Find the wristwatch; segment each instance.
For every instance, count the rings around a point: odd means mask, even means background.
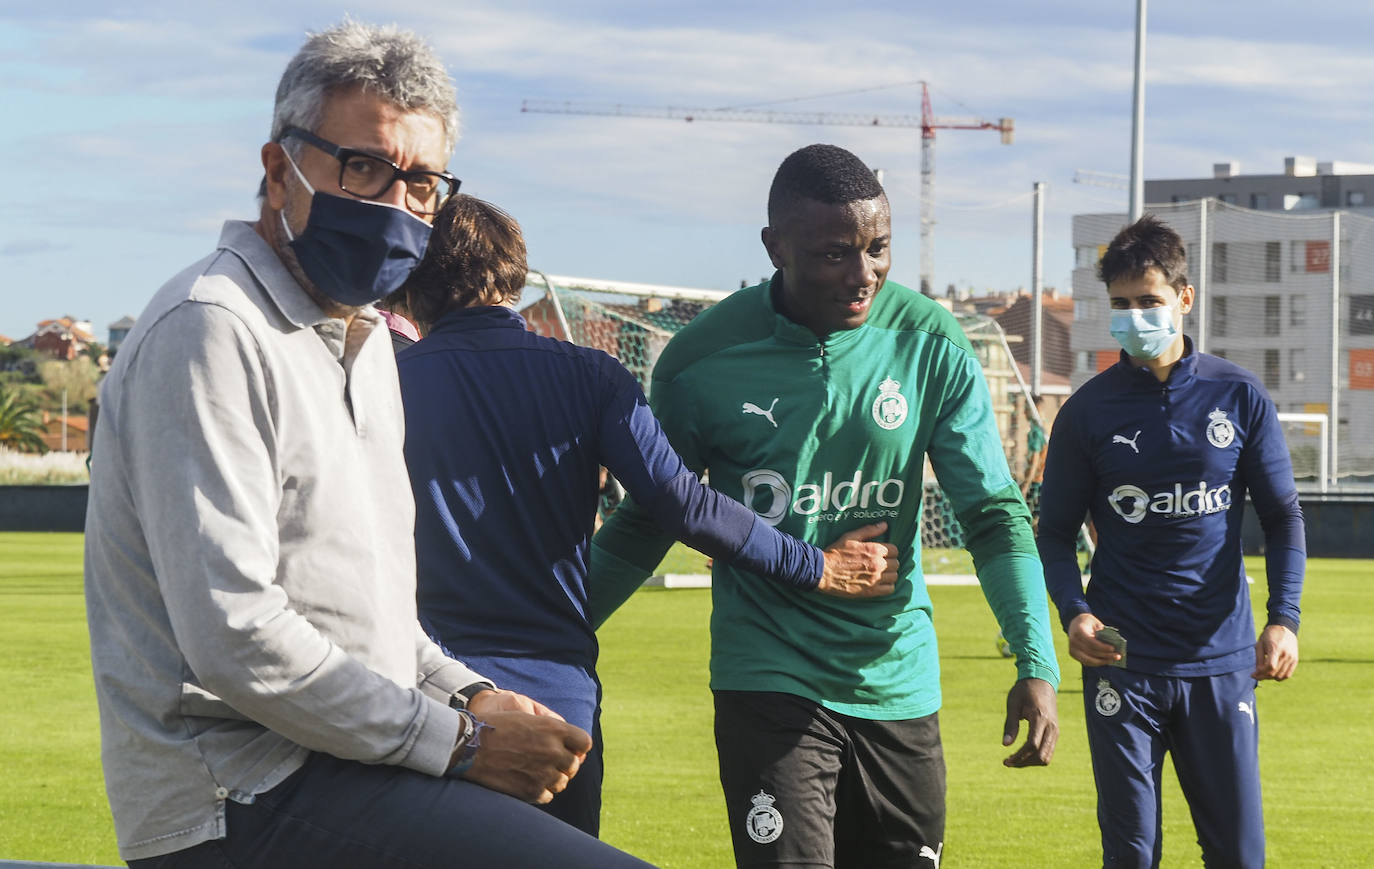
[[[478,681],[457,690],[450,696],[449,705],[456,709],[466,709],[470,701],[479,693],[483,691],[497,690],[495,685],[488,681]]]

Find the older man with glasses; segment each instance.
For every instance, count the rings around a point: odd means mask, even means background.
[[[532,808],[565,788],[591,745],[589,735],[523,695],[503,690],[448,656],[423,634],[416,619],[412,500],[402,457],[402,420],[394,360],[386,328],[370,304],[401,284],[426,249],[430,218],[459,184],[445,169],[457,134],[457,108],[448,75],[428,47],[411,34],[348,22],[311,37],[288,66],[279,86],[257,222],[226,222],[216,251],[170,280],[150,302],[104,383],[87,521],[86,592],[107,787],[122,856],[134,866],[615,866],[644,864]]]

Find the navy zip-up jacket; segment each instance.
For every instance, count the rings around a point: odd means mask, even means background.
[[[742,505],[702,485],[669,445],[636,380],[609,354],[530,333],[522,317],[505,307],[474,307],[445,314],[426,337],[397,356],[406,423],[405,455],[416,500],[417,593],[422,622],[448,649],[465,662],[494,657],[531,660],[528,670],[553,676],[557,668],[541,667],[534,659],[578,667],[592,675],[597,655],[596,638],[586,616],[588,555],[599,489],[599,466],[605,465],[663,529],[714,557],[732,561],[801,588],[815,588],[821,577],[824,556],[818,548],[779,533]]]
[[[1269,591],[1267,623],[1285,625],[1296,633],[1300,619],[1299,600],[1305,569],[1305,531],[1289,455],[1272,400],[1252,373],[1218,357],[1197,353],[1185,336],[1185,354],[1162,384],[1147,368],[1134,366],[1127,356],[1083,385],[1061,408],[1054,424],[1044,473],[1038,543],[1048,586],[1065,628],[1084,611],[1119,629],[1128,642],[1127,668],[1155,675],[1196,676],[1235,672],[1253,667],[1256,636],[1242,558],[1241,533],[1244,502],[1248,491],[1264,530]],[[1085,595],[1075,553],[1075,537],[1085,515],[1091,516],[1099,536]]]

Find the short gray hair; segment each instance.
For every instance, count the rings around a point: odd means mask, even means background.
[[[360,88],[409,111],[425,111],[438,117],[444,126],[445,154],[451,156],[458,137],[459,114],[453,82],[434,51],[414,33],[397,27],[371,25],[348,19],[322,32],[312,34],[288,64],[278,86],[271,131],[271,141],[280,141],[284,128],[294,125],[313,132],[321,121],[326,100],[339,89]]]

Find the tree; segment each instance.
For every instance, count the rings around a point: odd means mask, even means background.
[[[47,452],[47,447],[41,436],[43,429],[41,413],[37,405],[26,399],[11,385],[0,383],[0,446],[26,452]]]
[[[71,360],[45,360],[39,363],[38,370],[44,386],[42,405],[51,411],[60,409],[63,392],[67,391],[67,410],[73,413],[85,413],[91,398],[96,396],[98,382],[102,374],[92,360],[84,355]]]
[[[41,382],[37,367],[44,357],[32,349],[16,343],[6,346],[0,346],[0,382],[23,382],[36,384]]]
[[[100,356],[108,352],[105,345],[98,341],[93,340],[85,345],[81,355],[88,357],[92,362],[97,362]]]

